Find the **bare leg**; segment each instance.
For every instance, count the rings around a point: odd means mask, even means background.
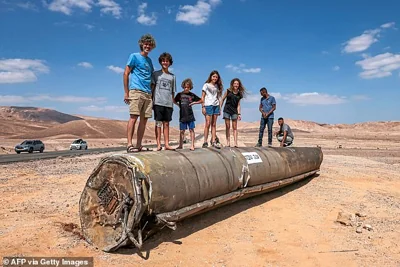
[[[227,146],[229,147],[230,145],[230,119],[225,119],[226,133]]]
[[[138,117],[137,115],[132,115],[131,113],[129,120],[128,119],[127,130],[127,145],[130,146],[132,145],[132,141],[134,133],[135,127],[136,122]]]
[[[139,148],[142,146],[142,141],[144,134],[148,118],[145,118],[141,117],[139,123],[139,125],[137,133],[137,140],[136,147]]]
[[[218,115],[212,115],[211,126],[211,130],[212,136],[211,143],[214,143],[216,138],[216,123]]]
[[[238,137],[237,124],[238,120],[232,120],[233,135],[234,139],[234,146],[237,147],[238,145],[237,140],[238,142]]]
[[[165,149],[168,150],[174,150],[173,148],[169,146],[169,122],[163,122],[163,131],[164,137]]]
[[[155,124],[155,134],[156,138],[157,148],[158,151],[162,149],[161,144],[161,127],[158,127],[157,125],[157,121]]]
[[[206,143],[208,139],[208,137],[210,126],[211,116],[207,115],[205,117],[206,120],[204,130],[204,143]]]
[[[190,130],[191,145],[190,151],[191,149],[192,151],[196,148],[194,147],[195,141],[195,134],[194,129],[190,129],[189,132]]]
[[[179,147],[178,145],[177,149],[182,149],[183,147],[183,141],[185,134],[185,130],[180,130],[180,134]]]

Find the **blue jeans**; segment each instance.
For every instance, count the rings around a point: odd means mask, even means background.
[[[271,145],[272,145],[272,131],[274,120],[274,118],[261,118],[260,122],[259,135],[258,143],[261,144],[262,144],[263,137],[265,128],[267,125],[268,129],[268,144]]]

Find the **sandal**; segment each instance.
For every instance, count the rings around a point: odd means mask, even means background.
[[[127,153],[135,153],[139,152],[139,149],[135,147],[132,145],[131,145],[127,147]]]
[[[202,148],[207,148],[208,147],[208,143],[206,142],[204,142],[202,146]]]
[[[141,152],[144,151],[142,152],[154,151],[152,149],[147,147],[141,146],[139,148],[135,148],[139,151],[137,152]]]

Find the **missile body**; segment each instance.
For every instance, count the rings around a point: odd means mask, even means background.
[[[297,147],[293,148],[249,148],[198,149],[194,151],[186,150],[173,151],[145,152],[133,154],[116,154],[103,158],[89,177],[82,193],[79,206],[82,232],[88,242],[105,251],[113,251],[123,246],[133,244],[140,249],[147,237],[165,227],[176,229],[176,222],[232,202],[277,189],[313,175],[318,172],[324,156],[320,148]]]

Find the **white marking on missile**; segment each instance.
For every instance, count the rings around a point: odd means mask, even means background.
[[[246,159],[248,164],[261,163],[262,161],[261,157],[256,153],[258,152],[242,152],[242,154]]]

